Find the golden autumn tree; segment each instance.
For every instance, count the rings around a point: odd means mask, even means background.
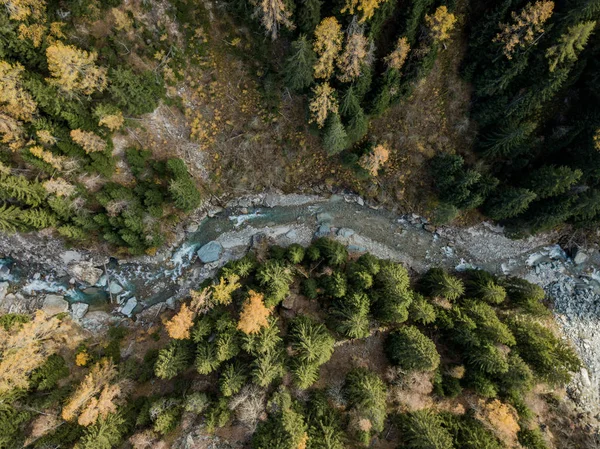
[[[264,327],[268,325],[268,318],[272,311],[264,305],[264,295],[251,290],[250,290],[247,298],[242,307],[238,323],[237,328],[246,334],[252,334],[257,333]]]
[[[437,42],[441,42],[450,38],[449,33],[454,27],[457,20],[454,14],[449,12],[446,6],[439,6],[436,10],[433,15],[425,15],[425,22],[430,31],[433,40]]]
[[[358,25],[356,21],[353,21],[348,28],[346,35],[346,40],[344,50],[338,58],[338,67],[341,73],[338,78],[343,82],[349,82],[360,76],[362,66],[367,58],[369,44],[367,39],[364,35],[364,31],[362,26]]]
[[[37,106],[31,95],[22,87],[22,75],[24,71],[24,67],[18,63],[11,64],[6,61],[0,61],[0,105],[2,105],[3,111],[11,116],[16,120],[31,121],[37,109]]]
[[[42,43],[43,39],[46,34],[47,28],[45,25],[37,23],[31,24],[26,24],[22,23],[19,27],[19,38],[23,40],[30,40],[35,48],[39,48]]]
[[[386,63],[389,68],[394,69],[400,71],[404,65],[408,57],[411,47],[406,37],[402,37],[398,39],[395,49],[386,57],[384,59]]]
[[[0,113],[0,134],[2,137],[1,142],[7,144],[12,151],[16,151],[22,148],[26,143],[24,131],[22,123],[9,115]]]
[[[379,6],[388,0],[346,0],[345,7],[340,11],[343,13],[355,14],[356,12],[361,11],[362,12],[360,21],[364,22],[372,18],[375,11]]]
[[[114,131],[118,130],[123,126],[124,122],[124,118],[122,113],[123,112],[119,111],[113,114],[108,114],[101,117],[99,121],[99,126],[106,126],[109,130]]]
[[[105,150],[107,145],[105,141],[94,133],[77,129],[75,130],[71,130],[70,135],[72,140],[83,148],[87,153],[100,152]]]
[[[46,2],[43,0],[0,0],[5,9],[8,13],[10,19],[17,21],[23,21],[29,19],[39,19],[45,16]]]
[[[294,29],[294,26],[291,20],[291,13],[287,8],[283,0],[255,0],[254,3],[256,4],[255,11],[255,15],[259,17],[262,25],[265,28],[266,34],[270,34],[272,39],[275,40],[278,36],[281,26],[284,26],[289,29]]]
[[[500,31],[494,39],[494,42],[500,42],[503,46],[503,52],[508,59],[511,59],[514,52],[519,48],[524,48],[534,42],[537,36],[544,31],[543,25],[552,16],[554,8],[554,2],[541,0],[534,3],[529,3],[523,8],[519,14],[512,12],[512,23],[500,24]]]
[[[369,172],[371,176],[377,176],[378,172],[388,160],[390,151],[386,144],[379,144],[373,148],[371,152],[365,154],[361,157],[359,161],[359,165],[364,169]]]
[[[79,338],[67,320],[61,320],[55,316],[51,317],[39,309],[29,322],[14,326],[8,331],[0,325],[0,394],[16,389],[27,389],[29,385],[29,376],[34,370],[42,365],[50,355],[56,353],[61,346],[70,346],[78,344]]]
[[[333,73],[334,65],[342,46],[343,36],[341,26],[335,17],[329,17],[322,20],[315,30],[315,38],[313,48],[318,57],[317,62],[314,67],[314,74],[315,78],[330,78]]]
[[[174,339],[188,339],[190,336],[190,330],[193,325],[194,313],[185,303],[183,303],[178,313],[170,320],[165,323],[165,327],[170,337]]]
[[[36,145],[37,146],[30,147],[29,150],[31,154],[47,163],[57,170],[63,170],[64,166],[67,161],[67,157],[53,154],[51,151],[45,150],[42,146]]]
[[[105,88],[107,81],[107,70],[96,65],[97,54],[93,52],[88,52],[77,48],[71,45],[66,45],[58,41],[47,48],[46,53],[48,64],[48,68],[52,76],[48,80],[48,82],[56,85],[67,92],[75,92],[89,95],[97,91],[101,91]]]
[[[319,128],[323,127],[327,118],[330,113],[337,113],[338,109],[338,102],[334,95],[335,91],[327,82],[316,85],[313,89],[313,97],[309,107],[311,114],[310,122],[318,123],[317,124]]]
[[[62,418],[68,421],[73,421],[77,418],[77,423],[83,426],[88,426],[96,422],[99,417],[105,418],[109,413],[114,413],[119,402],[126,395],[128,388],[127,381],[114,382],[117,378],[118,373],[112,359],[104,358],[94,365],[63,408],[62,413]]]
[[[241,287],[241,284],[237,281],[239,281],[239,276],[235,275],[228,275],[228,276],[220,278],[219,283],[212,286],[212,298],[215,303],[222,305],[226,305],[230,304],[232,300],[231,296],[233,292]]]

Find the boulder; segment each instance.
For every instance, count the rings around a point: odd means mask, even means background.
[[[4,300],[8,292],[9,287],[9,283],[7,282],[0,282],[0,303]]]
[[[209,263],[217,261],[220,257],[222,253],[223,249],[222,245],[218,242],[214,241],[211,241],[200,248],[197,253],[200,260],[204,263]]]
[[[72,317],[76,320],[80,320],[85,316],[88,311],[89,307],[89,305],[85,303],[75,303],[71,305],[71,311]]]
[[[95,267],[92,262],[84,261],[70,264],[67,270],[69,274],[79,280],[88,284],[92,285],[96,284],[99,280],[103,273],[101,269]]]
[[[321,224],[318,228],[315,234],[316,237],[324,237],[330,234],[331,230],[331,229],[330,225],[325,223],[326,224]]]
[[[121,309],[120,308],[120,313],[129,317],[131,317],[135,308],[136,308],[138,303],[136,297],[132,297],[127,300],[127,301]]]
[[[156,320],[161,313],[167,309],[166,303],[162,302],[154,305],[145,309],[137,314],[136,313],[136,318],[137,322],[151,322]]]
[[[576,265],[580,265],[586,262],[589,257],[586,253],[578,249],[573,260],[573,261]]]
[[[355,234],[355,231],[349,228],[341,228],[337,231],[337,235],[344,238],[348,238]]]
[[[102,311],[94,311],[86,314],[85,316],[81,321],[82,327],[90,331],[95,333],[105,331],[109,326],[114,319],[113,317],[106,312]]]
[[[45,296],[42,306],[42,308],[46,314],[51,315],[55,315],[61,313],[67,312],[69,308],[69,304],[63,297],[59,295],[50,294]]]
[[[111,281],[109,285],[109,292],[112,294],[116,295],[122,292],[123,291],[123,287],[121,285],[114,281]]]

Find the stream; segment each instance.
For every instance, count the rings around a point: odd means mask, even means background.
[[[575,378],[573,388],[584,410],[598,410],[600,402],[600,333],[597,329],[600,312],[600,254],[597,249],[585,248],[571,258],[555,243],[556,235],[548,234],[517,240],[508,239],[500,228],[486,222],[470,228],[444,227],[435,228],[425,219],[413,214],[399,216],[386,210],[367,205],[363,199],[354,195],[333,195],[328,198],[300,195],[263,194],[236,199],[222,208],[214,208],[179,232],[176,245],[164,249],[154,256],[121,259],[68,248],[60,241],[49,236],[20,234],[0,236],[0,307],[6,312],[43,308],[49,305],[63,307],[83,323],[96,312],[115,317],[135,317],[141,312],[158,304],[174,307],[176,301],[210,277],[227,261],[242,257],[255,242],[265,238],[271,243],[287,246],[292,243],[307,245],[317,236],[330,236],[344,243],[351,253],[371,252],[378,257],[399,261],[414,272],[423,272],[434,265],[459,270],[479,268],[498,274],[521,276],[544,287],[553,299],[557,320],[566,336],[572,340],[588,367]]]

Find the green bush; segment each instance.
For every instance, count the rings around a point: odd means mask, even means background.
[[[384,346],[386,355],[391,364],[397,366],[406,371],[433,371],[439,366],[440,358],[434,343],[414,326],[404,326],[396,330],[391,332],[386,339]]]

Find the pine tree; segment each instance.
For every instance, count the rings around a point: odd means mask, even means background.
[[[75,130],[71,130],[70,135],[72,140],[83,148],[87,154],[104,151],[107,147],[106,141],[94,133],[77,129]]]
[[[453,449],[454,447],[451,435],[443,425],[443,421],[440,416],[430,409],[425,409],[409,413],[401,417],[402,439],[405,447],[409,449]]]
[[[24,230],[25,228],[20,218],[23,211],[19,208],[13,205],[8,205],[7,203],[3,203],[0,207],[0,230],[3,232],[10,233],[15,232],[19,230]]]
[[[324,130],[323,137],[323,146],[330,157],[341,152],[348,146],[348,136],[340,119],[338,114],[331,114],[327,121],[327,125]]]
[[[326,79],[330,78],[333,73],[334,68],[334,64],[342,47],[342,42],[343,38],[341,26],[335,17],[329,17],[322,20],[315,30],[315,38],[313,46],[314,50],[318,57],[317,63],[314,67],[314,74],[315,78],[322,78]]]
[[[302,0],[298,11],[297,22],[300,29],[303,33],[311,35],[321,20],[321,16],[320,12],[323,2],[322,0]]]
[[[36,207],[42,204],[46,196],[46,191],[40,183],[36,181],[29,181],[22,175],[15,176],[11,175],[0,175],[0,198],[7,200],[16,200],[29,206]]]
[[[441,268],[432,268],[421,278],[421,284],[426,294],[431,297],[440,297],[450,301],[454,301],[461,297],[464,293],[464,286],[461,280],[449,274]]]
[[[434,343],[414,326],[405,326],[390,333],[387,338],[385,344],[385,350],[390,363],[406,371],[434,371],[439,366],[440,358]]]
[[[291,54],[287,59],[284,68],[284,74],[285,84],[293,90],[300,91],[308,87],[314,82],[313,71],[313,67],[316,62],[316,56],[310,44],[305,35],[301,35],[298,39],[291,44]]]
[[[574,170],[566,166],[554,167],[556,166],[545,166],[530,173],[526,183],[527,187],[536,194],[539,199],[556,196],[566,192],[581,178],[583,174],[581,170],[577,169]]]
[[[536,197],[536,193],[524,188],[504,187],[493,194],[488,200],[484,206],[484,210],[489,217],[495,220],[500,220],[516,216],[526,211],[530,204]]]
[[[335,329],[348,338],[364,338],[369,336],[369,317],[370,301],[368,297],[365,293],[351,293],[334,304],[334,308],[330,315],[336,320]]]
[[[160,350],[158,358],[155,365],[155,372],[156,376],[162,379],[171,379],[181,373],[189,366],[190,360],[190,352],[186,344],[173,339],[170,343],[168,347]]]
[[[475,270],[471,275],[467,285],[467,296],[475,298],[484,301],[490,304],[501,304],[506,298],[506,292],[505,288],[497,284],[493,276],[486,272],[481,270]]]
[[[403,67],[408,57],[411,47],[406,37],[400,37],[397,42],[396,46],[392,52],[384,59],[388,67],[399,72]]]
[[[319,366],[328,361],[333,353],[333,346],[335,342],[333,338],[323,325],[316,322],[307,316],[302,315],[293,320],[289,333],[289,337],[294,354],[294,359],[303,363],[314,364]]]
[[[219,378],[219,388],[224,397],[229,397],[239,392],[245,383],[246,381],[246,368],[240,364],[234,363],[230,363],[224,367]]]
[[[491,132],[481,138],[481,144],[485,157],[491,158],[495,158],[511,156],[519,151],[536,128],[535,123],[523,122],[515,126],[510,126],[501,128],[497,131]]]
[[[188,308],[187,304],[183,303],[178,313],[170,320],[165,323],[165,328],[170,337],[177,340],[190,339],[190,329],[193,327],[194,311]]]

